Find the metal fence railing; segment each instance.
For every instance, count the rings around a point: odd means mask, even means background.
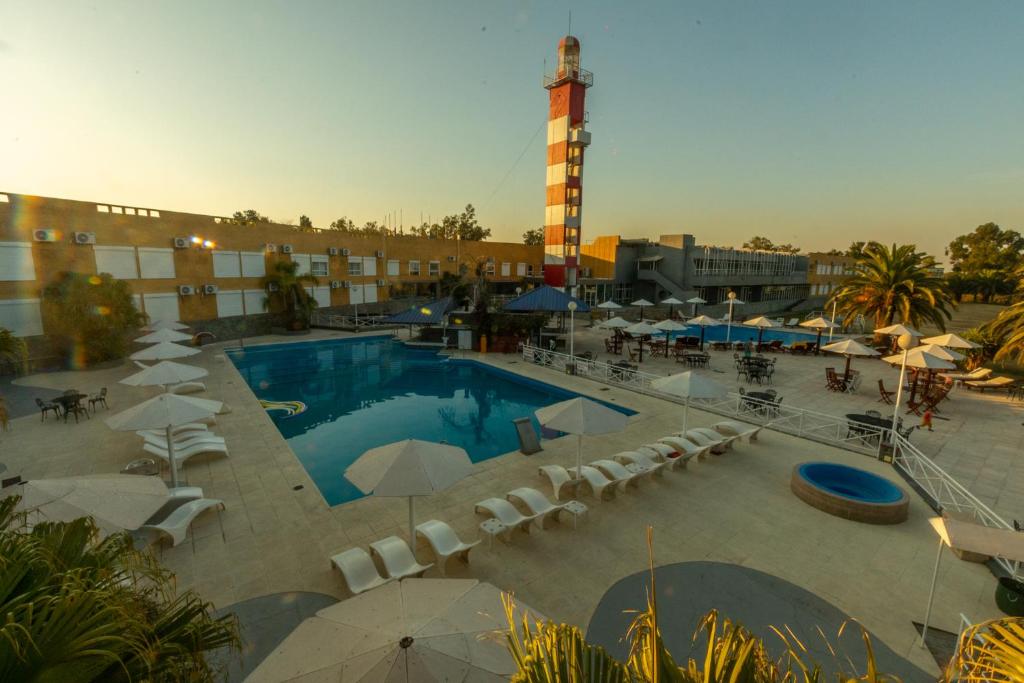
[[[859,424],[852,424],[845,418],[729,392],[725,398],[705,401],[695,400],[689,404],[698,409],[762,425],[768,429],[824,443],[851,451],[880,458],[891,456],[893,466],[926,500],[936,512],[953,510],[970,515],[976,523],[995,528],[1012,529],[1011,525],[912,444],[907,437],[886,429]],[[683,402],[680,398],[652,389],[651,382],[660,376],[595,360],[573,359],[567,354],[526,345],[521,349],[524,361],[669,400]],[[1018,564],[996,557],[996,563],[1012,577],[1016,574]]]
[[[311,326],[338,329],[370,329],[385,326],[394,326],[390,323],[383,322],[390,316],[380,315],[355,315],[341,314],[313,311],[310,320]]]

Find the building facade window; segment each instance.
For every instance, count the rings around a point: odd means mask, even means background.
[[[420,269],[420,261],[416,260],[410,260],[408,263],[408,274],[411,276],[418,276],[421,274]]]
[[[327,255],[312,255],[311,268],[311,275],[318,277],[326,277],[329,273],[329,264]]]
[[[428,276],[435,277],[440,275],[440,261],[430,261],[428,265]]]
[[[348,260],[348,275],[353,276],[362,276],[363,272],[363,267],[362,260],[358,258]]]
[[[387,274],[389,277],[400,276],[400,261],[396,260],[388,260],[387,265]]]

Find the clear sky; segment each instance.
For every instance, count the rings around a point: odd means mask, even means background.
[[[570,24],[582,43],[582,64],[596,75],[587,104],[593,140],[584,167],[583,238],[616,233],[634,237],[686,231],[703,243],[738,245],[754,234],[812,249],[844,248],[854,239],[909,240],[938,255],[953,236],[988,221],[1024,231],[1024,1],[975,1],[603,2],[497,1],[178,2],[0,0],[0,190],[216,214],[252,207],[279,220],[308,214],[318,226],[344,214],[361,223],[401,209],[406,224],[456,211],[471,201],[496,238],[514,240],[543,221],[546,105],[540,76]]]

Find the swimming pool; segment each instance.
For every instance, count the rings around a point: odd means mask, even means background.
[[[763,342],[769,342],[775,340],[781,340],[786,344],[790,344],[796,341],[815,341],[817,334],[816,330],[801,331],[789,329],[766,328],[763,333]],[[758,328],[747,326],[740,324],[736,324],[731,327],[730,342],[743,342],[749,340],[756,343],[758,336]],[[705,328],[705,342],[726,341],[727,325],[722,325]],[[690,325],[686,331],[672,333],[673,338],[683,336],[700,337],[700,326]],[[822,334],[822,345],[828,343],[828,330]],[[833,333],[833,341],[844,339],[845,335]]]
[[[368,449],[408,438],[445,442],[463,447],[475,463],[517,449],[518,441],[511,419],[527,416],[537,425],[534,410],[578,395],[571,392],[473,361],[447,359],[431,350],[411,348],[387,336],[267,345],[230,350],[226,352],[258,399],[277,403],[283,408],[268,413],[330,506],[361,498],[363,494],[342,475],[347,466]],[[307,405],[305,411],[289,416],[283,406],[297,400]],[[608,406],[631,416],[635,411],[608,402]]]

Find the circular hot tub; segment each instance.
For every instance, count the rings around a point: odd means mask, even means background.
[[[805,502],[827,513],[854,521],[876,524],[895,524],[905,521],[908,515],[909,499],[905,492],[887,479],[858,468],[827,462],[810,462],[796,465],[792,471],[791,488],[795,495]]]

